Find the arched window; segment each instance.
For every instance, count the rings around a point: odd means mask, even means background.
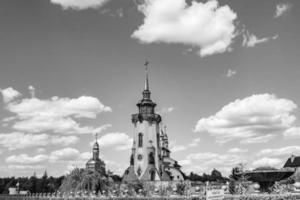
[[[155,160],[154,157],[153,152],[150,152],[148,160],[149,162],[149,164],[155,164]]]
[[[144,134],[140,133],[138,135],[138,147],[142,147],[143,145],[143,135]]]

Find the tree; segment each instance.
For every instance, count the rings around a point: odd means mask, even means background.
[[[83,180],[83,174],[84,170],[83,169],[75,168],[70,173],[69,175],[68,173],[62,182],[62,186],[61,184],[60,190],[64,192],[69,192],[73,190],[74,189],[76,190],[81,188]]]
[[[69,173],[64,179],[60,188],[61,191],[65,192],[69,192],[73,190],[77,190],[76,191],[80,190],[97,191],[95,192],[101,191],[105,189],[107,185],[107,177],[99,173],[101,172],[84,169],[82,169],[76,168]]]
[[[211,173],[211,180],[214,181],[219,181],[223,180],[223,178],[221,172],[217,171],[219,170],[213,169]]]

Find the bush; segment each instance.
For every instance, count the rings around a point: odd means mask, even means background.
[[[185,189],[186,187],[184,183],[178,183],[176,186],[176,190],[177,194],[182,195],[185,193]]]
[[[236,193],[235,188],[235,180],[233,179],[231,179],[229,183],[229,185],[228,189],[230,194],[235,194]]]

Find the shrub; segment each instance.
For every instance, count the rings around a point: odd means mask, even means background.
[[[233,179],[231,179],[229,183],[229,187],[228,187],[230,195],[231,194],[235,194],[236,193],[235,188],[235,180]]]

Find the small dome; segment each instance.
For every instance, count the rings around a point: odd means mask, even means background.
[[[88,164],[95,164],[97,162],[95,160],[91,159],[89,159],[87,163]]]

